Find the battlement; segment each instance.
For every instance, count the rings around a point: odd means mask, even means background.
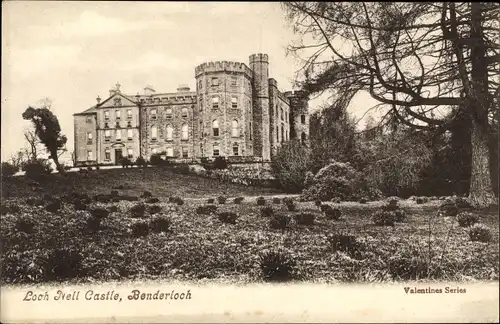
[[[243,73],[250,77],[251,79],[252,75],[252,70],[245,64],[240,62],[224,61],[217,61],[213,62],[207,62],[200,65],[195,68],[195,77],[197,77],[201,74],[205,73],[224,72],[230,72]]]
[[[250,64],[252,63],[261,62],[265,63],[269,63],[269,59],[267,54],[259,53],[257,54],[253,54],[249,56],[249,60]]]
[[[273,86],[277,88],[278,87],[277,82],[274,78],[269,78],[269,86]]]

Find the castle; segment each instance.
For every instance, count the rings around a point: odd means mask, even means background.
[[[74,114],[74,137],[76,165],[98,165],[118,164],[123,156],[133,161],[140,156],[148,160],[154,154],[159,154],[181,162],[192,162],[204,157],[212,159],[218,156],[224,156],[230,161],[239,162],[269,162],[283,142],[296,138],[307,146],[309,134],[308,97],[301,91],[279,92],[276,79],[269,78],[269,60],[267,54],[252,54],[249,59],[249,67],[245,63],[222,61],[203,63],[195,68],[196,91],[191,91],[188,86],[180,85],[175,93],[158,93],[150,86],[145,87],[143,94],[129,95],[121,93],[119,84],[109,92],[109,97],[103,101],[98,97],[95,105],[83,112]]]

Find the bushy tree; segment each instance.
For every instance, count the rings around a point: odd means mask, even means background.
[[[290,192],[298,192],[303,189],[306,173],[309,169],[310,153],[309,149],[296,140],[292,140],[284,143],[278,150],[275,157],[273,158],[272,167],[272,172],[274,176],[279,182],[284,189]]]
[[[16,166],[8,162],[2,162],[1,165],[1,173],[2,177],[9,177],[13,175],[18,171],[19,171],[19,167]]]
[[[39,108],[28,107],[22,115],[23,119],[31,121],[34,126],[36,135],[45,146],[48,152],[50,157],[54,162],[59,172],[64,173],[65,171],[58,159],[60,151],[64,149],[67,141],[66,136],[61,133],[61,128],[57,117],[47,107]]]

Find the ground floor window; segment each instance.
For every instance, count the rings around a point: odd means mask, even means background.
[[[188,158],[188,148],[184,147],[182,149],[182,157],[184,158]]]
[[[220,155],[219,146],[216,142],[213,146],[213,156],[218,156]]]
[[[88,152],[87,150],[87,159],[88,161],[93,160],[93,152],[89,150]]]
[[[168,147],[166,151],[167,155],[167,157],[172,157],[174,156],[173,152],[173,148],[172,147]]]
[[[127,151],[127,155],[129,159],[133,158],[133,150],[132,148],[128,148]]]
[[[239,147],[238,143],[233,143],[233,154],[234,156],[238,156],[239,154]]]
[[[111,152],[109,148],[106,148],[105,151],[105,160],[107,161],[111,160]]]

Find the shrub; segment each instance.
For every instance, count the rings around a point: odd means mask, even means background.
[[[161,154],[157,153],[156,154],[152,154],[150,158],[150,164],[154,166],[159,166],[159,165],[163,164],[163,160],[161,158]]]
[[[161,212],[162,208],[160,206],[156,205],[153,205],[149,207],[149,213],[152,214],[156,214]]]
[[[159,199],[154,197],[150,198],[149,197],[146,201],[146,203],[159,203]]]
[[[132,161],[127,157],[122,157],[120,163],[121,161],[121,164],[123,168],[127,168],[133,165]]]
[[[82,202],[83,201],[78,200],[74,202],[74,206],[75,210],[85,210],[87,209],[87,205]]]
[[[454,202],[450,201],[445,201],[439,208],[439,213],[444,215],[453,217],[457,215],[459,211],[457,206],[456,206]]]
[[[44,204],[43,200],[34,198],[28,198],[26,201],[27,204],[31,206],[43,206]]]
[[[94,217],[89,217],[87,220],[87,227],[91,232],[95,232],[99,230],[101,227],[102,218]]]
[[[359,201],[360,204],[366,204],[367,203],[367,199],[365,198],[360,198]]]
[[[469,212],[462,212],[457,215],[457,220],[460,226],[463,227],[469,227],[479,222],[479,220],[478,216]]]
[[[222,222],[230,224],[236,224],[236,220],[238,216],[236,213],[232,212],[222,212],[218,214],[218,219]]]
[[[83,258],[80,252],[75,250],[65,249],[56,249],[51,251],[48,256],[44,263],[44,273],[48,280],[58,279],[70,279],[79,277],[83,275],[82,266],[82,262]]]
[[[398,210],[392,211],[392,213],[394,218],[394,222],[405,222],[407,217],[406,213],[402,210],[400,209],[396,209]]]
[[[397,204],[397,201],[396,204],[393,204],[389,203],[385,205],[381,206],[382,210],[390,212],[394,211],[399,210],[399,208]]]
[[[274,213],[274,211],[272,207],[270,206],[265,206],[260,209],[261,215],[265,217],[269,217],[273,215]]]
[[[9,177],[13,175],[20,170],[19,169],[19,168],[15,166],[8,162],[2,162],[1,165],[1,176],[4,177]]]
[[[286,204],[288,211],[295,211],[297,210],[296,205],[293,201],[291,202]]]
[[[136,160],[135,164],[139,167],[147,167],[147,163],[148,164],[146,160],[141,156],[139,156]]]
[[[257,205],[261,206],[265,205],[266,201],[264,197],[258,197],[256,201]]]
[[[146,208],[145,204],[141,203],[138,203],[130,208],[130,212],[133,218],[139,218],[144,217],[146,209]]]
[[[178,206],[179,204],[179,206],[184,204],[184,200],[182,198],[178,197],[176,197],[175,202]]]
[[[273,177],[278,180],[281,187],[290,192],[300,192],[304,187],[304,182],[309,166],[309,150],[296,140],[292,140],[284,143],[278,150],[272,164],[271,163]]]
[[[282,201],[283,203],[284,204],[292,204],[294,203],[293,199],[289,197],[285,197],[285,199],[284,197]]]
[[[341,202],[341,200],[339,198],[335,197],[331,199],[331,202],[338,204],[342,203]]]
[[[109,211],[105,209],[101,208],[95,208],[91,210],[90,209],[90,214],[94,217],[99,219],[103,219],[109,216]]]
[[[455,204],[457,207],[458,208],[472,208],[472,206],[470,202],[469,202],[467,198],[461,197],[457,197],[455,200]]]
[[[322,205],[322,201],[320,200],[315,200],[315,206],[320,207]]]
[[[298,225],[313,225],[314,223],[315,215],[311,213],[299,213],[294,215],[295,221]]]
[[[112,190],[111,192],[111,196],[116,197],[120,196],[119,195],[119,192],[116,190]]]
[[[259,263],[263,278],[268,281],[285,281],[291,279],[293,276],[295,271],[296,263],[291,254],[280,249],[281,250],[274,250],[266,251],[259,256]]]
[[[156,233],[164,232],[168,232],[170,229],[171,225],[171,221],[169,218],[165,217],[156,217],[151,221],[150,226],[152,231]]]
[[[492,240],[492,233],[490,228],[483,224],[475,224],[469,228],[468,233],[471,241],[486,242],[488,242]]]
[[[49,194],[44,194],[42,198],[46,203],[49,202],[53,201],[55,199]]]
[[[121,195],[117,197],[118,200],[131,201],[138,201],[139,199],[140,198],[136,196],[126,195]]]
[[[48,204],[45,208],[48,212],[54,213],[58,211],[61,207],[61,201],[57,200],[54,201]]]
[[[114,205],[109,207],[109,212],[114,212],[112,213],[117,212],[119,211],[117,210],[119,210],[117,206]]]
[[[324,212],[328,219],[339,220],[341,217],[341,210],[336,208],[334,208],[328,205],[322,205],[322,211]]]
[[[15,225],[16,230],[29,234],[32,233],[35,225],[34,221],[27,217],[21,217],[16,220]]]
[[[352,255],[359,251],[359,245],[354,235],[345,234],[341,233],[336,233],[328,236],[327,240],[334,251],[338,251],[345,252]]]
[[[94,169],[90,166],[88,166],[87,169],[88,171],[92,171]]]
[[[134,237],[138,237],[145,236],[149,234],[149,227],[147,222],[140,221],[142,222],[137,222],[132,225],[132,234]]]
[[[416,280],[420,279],[427,278],[429,273],[429,268],[427,262],[419,255],[406,255],[409,253],[404,253],[403,255],[399,255],[393,256],[389,259],[388,264],[388,268],[390,273],[394,279],[411,280]]]
[[[269,222],[269,225],[271,229],[279,229],[284,231],[289,225],[291,220],[289,216],[281,214],[277,214],[279,215],[274,215]]]
[[[245,197],[237,197],[234,199],[234,203],[237,204],[241,204],[243,202],[244,198]]]
[[[27,177],[35,181],[40,181],[44,180],[46,176],[50,174],[52,172],[52,168],[47,160],[39,159],[40,160],[28,162],[24,165],[25,173],[26,177]]]
[[[97,169],[95,170],[100,170],[100,166],[98,165],[97,164],[95,168]]]
[[[1,207],[1,215],[4,215],[8,213],[15,214],[20,212],[20,207],[14,204],[4,205],[3,203],[0,207]]]
[[[272,200],[273,204],[279,204],[281,203],[281,199],[277,197],[273,197]]]
[[[94,197],[94,198],[96,201],[104,203],[108,203],[112,201],[113,197],[112,195],[108,194],[99,194]]]
[[[142,195],[141,194],[141,198],[150,198],[152,197],[152,193],[148,191],[144,191]]]
[[[428,202],[429,201],[428,197],[417,197],[416,199],[416,203],[419,204],[424,204]]]
[[[216,169],[227,169],[227,162],[225,158],[226,157],[218,156],[214,159],[213,164],[213,168]]]
[[[197,214],[201,214],[208,215],[216,212],[217,210],[217,206],[215,205],[203,205],[205,206],[201,206],[197,207],[196,212]]]
[[[225,203],[227,199],[227,197],[223,196],[219,196],[217,199],[219,204],[225,204]]]
[[[373,219],[373,223],[377,226],[394,226],[394,214],[391,212],[389,212],[381,210],[381,211],[376,211],[372,218]]]
[[[215,199],[213,198],[208,198],[207,201],[208,204],[213,204],[215,201]]]

